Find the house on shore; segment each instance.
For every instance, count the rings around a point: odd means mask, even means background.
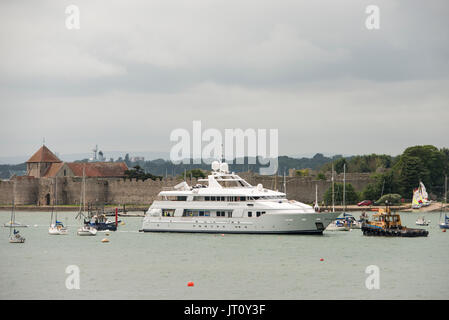
[[[128,168],[125,162],[63,162],[52,152],[44,145],[26,162],[27,166],[27,176],[31,176],[37,178],[70,177],[83,177],[83,170],[86,177],[109,178],[121,178],[125,176],[125,172]]]

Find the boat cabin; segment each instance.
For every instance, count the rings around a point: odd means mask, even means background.
[[[385,211],[382,209],[378,209],[378,213],[374,214],[371,221],[369,221],[369,224],[383,228],[383,229],[400,228],[402,227],[400,216],[400,215],[395,213],[391,213],[389,206]]]

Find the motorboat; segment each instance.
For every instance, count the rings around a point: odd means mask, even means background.
[[[416,221],[416,225],[423,226],[428,226],[430,224],[430,220],[425,220],[425,217],[418,217]]]
[[[205,179],[199,179],[197,185],[189,186],[186,181],[179,183],[170,190],[161,191],[146,213],[142,223],[142,232],[187,232],[210,233],[239,233],[262,234],[322,234],[328,225],[342,213],[336,212],[316,212],[312,206],[293,200],[287,199],[285,193],[275,191],[265,188],[260,184],[253,186],[233,172],[229,172],[228,163],[215,160],[212,164],[212,173]]]
[[[344,219],[338,219],[330,223],[326,229],[326,231],[350,231],[351,228],[350,227],[349,223]]]
[[[97,228],[96,230],[93,226],[85,225],[78,229],[77,234],[80,236],[95,236],[97,233]]]

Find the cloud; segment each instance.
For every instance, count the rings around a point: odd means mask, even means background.
[[[170,148],[169,133],[176,128],[191,128],[191,120],[202,120],[205,127],[224,128],[280,128],[280,153],[293,154],[323,152],[352,154],[370,152],[398,153],[408,145],[423,143],[443,145],[449,130],[443,120],[449,118],[448,95],[449,56],[447,6],[446,1],[435,1],[429,4],[418,1],[377,1],[381,14],[380,30],[369,31],[365,27],[367,1],[225,1],[221,0],[171,1],[79,1],[81,30],[66,30],[65,25],[65,7],[73,3],[66,1],[0,2],[0,109],[2,121],[0,146],[6,156],[27,153],[45,136],[49,144],[52,139],[61,153],[83,152],[98,142],[104,150],[143,150],[166,151]]]

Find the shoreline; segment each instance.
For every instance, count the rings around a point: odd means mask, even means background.
[[[125,211],[123,205],[111,206],[105,206],[104,211],[106,215],[115,215],[115,210],[117,207],[119,216],[142,216],[148,209],[150,205],[135,205],[125,206]],[[78,212],[80,209],[79,205],[50,206],[24,205],[15,205],[15,211],[19,211],[46,212],[50,212],[53,210],[61,212]],[[0,205],[0,211],[11,211],[12,207],[11,205]],[[139,212],[139,215],[135,214]]]
[[[15,211],[24,211],[47,212],[54,210],[62,212],[71,212],[69,211],[78,212],[79,210],[79,205],[49,206],[25,205],[15,205]],[[127,206],[119,205],[111,205],[105,206],[105,211],[107,214],[115,214],[115,210],[117,207],[119,215],[127,216],[127,213],[139,213],[144,214],[150,206],[149,204],[141,205],[131,205]],[[417,209],[412,209],[410,204],[395,206],[390,206],[391,210],[402,212],[436,212],[441,210],[442,206],[442,202],[435,202],[428,206]],[[346,211],[376,211],[379,209],[385,208],[385,206],[368,206],[346,205]],[[0,211],[9,211],[12,209],[12,205],[0,205]],[[331,211],[333,207],[327,206],[329,207],[321,207],[321,212]],[[335,211],[343,211],[344,206],[338,205],[335,206]],[[444,208],[449,209],[449,204],[445,204]]]

